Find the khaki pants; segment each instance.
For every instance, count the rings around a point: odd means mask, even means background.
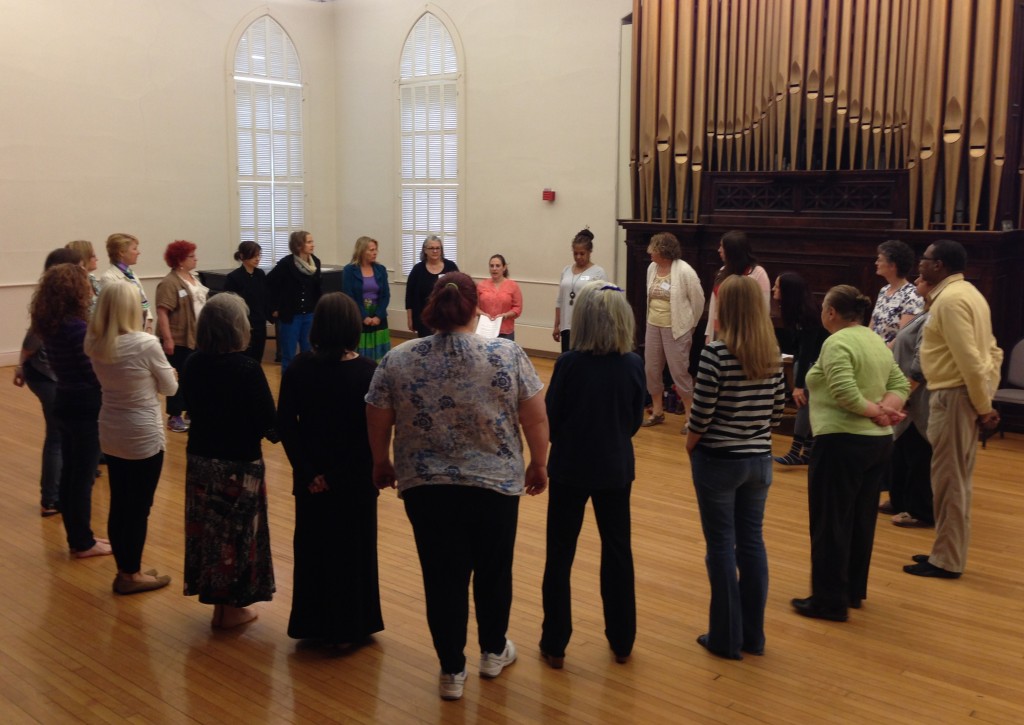
[[[969,399],[966,387],[931,391],[928,437],[933,449],[931,468],[931,480],[934,498],[936,537],[929,559],[932,565],[954,572],[962,572],[965,566],[970,534],[970,511],[972,488],[971,476],[974,468],[978,439],[977,414]]]

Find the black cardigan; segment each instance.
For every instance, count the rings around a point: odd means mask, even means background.
[[[291,322],[295,315],[312,312],[322,293],[321,274],[321,261],[314,255],[310,255],[317,271],[312,275],[303,274],[295,265],[294,255],[288,255],[277,262],[274,268],[267,277],[270,311],[278,313],[278,321],[286,323]]]

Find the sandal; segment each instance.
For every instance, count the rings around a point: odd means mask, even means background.
[[[641,427],[650,427],[661,424],[665,423],[665,413],[650,416],[641,423]]]
[[[929,528],[933,525],[918,519],[907,512],[902,512],[892,517],[892,522],[895,526],[909,528]]]

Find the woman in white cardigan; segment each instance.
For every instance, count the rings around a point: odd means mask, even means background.
[[[125,281],[134,285],[139,292],[141,303],[142,325],[145,332],[153,332],[153,312],[144,287],[131,268],[137,261],[140,255],[139,248],[139,241],[135,236],[125,233],[116,233],[109,236],[106,243],[106,247],[111,265],[100,277],[98,281],[101,289],[108,283],[116,281]]]
[[[673,382],[688,413],[692,401],[693,381],[688,369],[693,332],[702,314],[705,300],[698,276],[691,266],[681,259],[681,247],[676,237],[669,233],[661,233],[652,237],[648,250],[652,260],[647,272],[647,321],[644,352],[647,387],[652,399],[652,414],[642,425],[648,427],[665,422],[663,403],[663,371],[667,361]]]

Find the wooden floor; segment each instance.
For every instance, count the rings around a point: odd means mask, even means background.
[[[703,560],[704,546],[678,419],[637,434],[638,476],[632,497],[639,628],[634,654],[628,665],[615,665],[604,638],[597,576],[599,545],[589,513],[574,571],[575,631],[563,671],[552,671],[538,659],[546,497],[523,499],[515,565],[515,595],[509,635],[519,646],[519,661],[493,682],[478,678],[474,624],[470,623],[468,678],[462,702],[442,702],[435,691],[438,667],[425,621],[421,580],[409,524],[393,491],[379,498],[381,595],[386,628],[371,644],[346,656],[296,642],[285,636],[291,597],[293,508],[288,464],[280,446],[264,445],[270,491],[270,526],[278,588],[274,601],[258,605],[259,620],[241,632],[220,633],[210,630],[210,608],[182,595],[184,436],[169,434],[169,450],[152,515],[144,563],[174,576],[171,588],[124,598],[112,595],[113,559],[71,560],[66,550],[60,518],[40,519],[37,504],[41,417],[35,396],[10,384],[10,368],[0,370],[0,514],[2,518],[0,569],[6,599],[0,609],[0,723],[24,722],[346,722],[821,723],[1024,722],[1024,481],[1024,438],[1009,435],[980,452],[975,478],[973,534],[968,571],[960,581],[919,579],[900,571],[913,553],[928,552],[932,531],[899,529],[880,518],[869,591],[864,607],[843,624],[804,619],[791,612],[788,599],[810,593],[805,468],[777,468],[764,522],[771,570],[766,655],[737,662],[715,659],[694,642],[706,627],[709,590]],[[104,534],[108,500],[106,478],[99,478],[94,495],[94,528]],[[536,360],[543,378],[550,376],[551,360]],[[272,389],[278,386],[277,366],[267,364]],[[777,453],[788,448],[788,437],[775,440]]]

